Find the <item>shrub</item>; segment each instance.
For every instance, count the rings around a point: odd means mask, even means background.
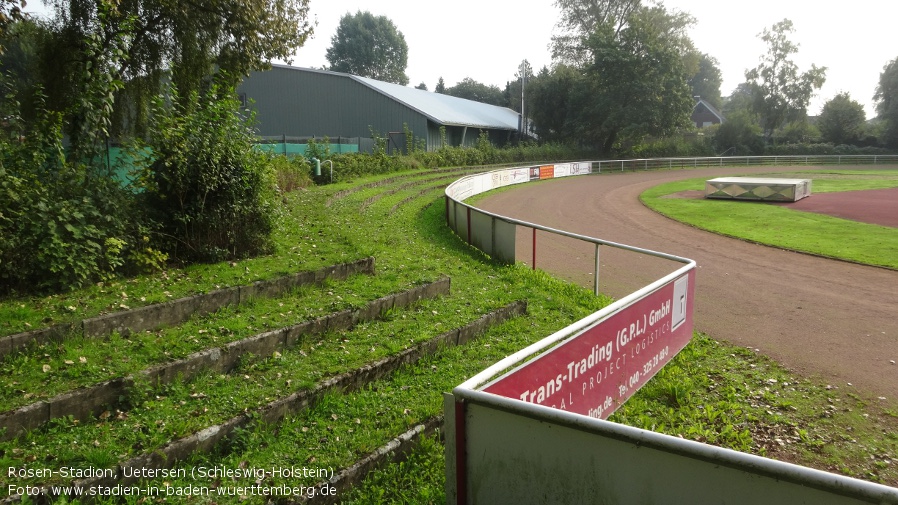
[[[134,223],[131,194],[112,178],[105,168],[66,159],[62,145],[61,115],[47,112],[39,101],[37,118],[34,125],[26,131],[15,113],[5,114],[0,142],[0,267],[1,291],[56,291],[80,287],[89,282],[110,277],[125,263],[123,255],[128,243],[127,239]]]
[[[311,186],[313,183],[310,173],[311,168],[309,163],[306,158],[299,156],[289,158],[282,155],[272,155],[270,161],[271,167],[274,173],[277,186],[279,192],[284,193]]]
[[[270,252],[273,246],[272,236],[277,220],[276,185],[269,156],[253,148],[258,141],[252,129],[253,117],[242,117],[234,89],[213,87],[201,95],[195,92],[185,100],[179,99],[175,89],[171,88],[170,107],[162,97],[157,98],[150,127],[153,147],[153,159],[144,158],[145,168],[140,178],[143,191],[142,196],[151,219],[157,224],[156,235],[163,251],[181,261],[215,261],[245,257]]]

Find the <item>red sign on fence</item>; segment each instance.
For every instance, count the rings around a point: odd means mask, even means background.
[[[559,345],[487,385],[483,390],[490,393],[603,419],[610,415],[678,353],[691,339],[693,328],[694,269],[596,323]]]

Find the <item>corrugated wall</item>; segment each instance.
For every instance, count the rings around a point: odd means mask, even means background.
[[[403,104],[381,94],[346,76],[303,70],[296,70],[275,67],[265,72],[255,72],[238,88],[238,93],[245,94],[248,101],[254,101],[260,136],[286,135],[290,136],[371,137],[371,128],[381,136],[387,137],[388,132],[402,132],[404,123],[417,136],[428,136],[427,118]],[[428,139],[428,145],[432,145],[433,140]],[[438,136],[434,142],[439,143]]]

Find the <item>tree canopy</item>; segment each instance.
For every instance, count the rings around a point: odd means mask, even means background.
[[[355,15],[347,14],[341,18],[336,34],[331,39],[332,46],[326,50],[326,58],[330,64],[330,70],[347,73],[402,85],[408,84],[409,79],[405,72],[407,66],[408,48],[404,36],[390,19],[384,16],[375,16],[369,12],[358,11]]]
[[[538,135],[547,140],[576,140],[592,145],[607,154],[620,145],[639,141],[647,135],[665,135],[687,125],[693,102],[688,79],[698,71],[698,55],[685,31],[695,20],[686,13],[666,10],[661,4],[645,6],[635,1],[613,0],[571,0],[557,3],[563,9],[560,26],[568,30],[568,39],[555,38],[556,55],[561,54],[561,61],[549,72],[546,68],[534,78],[528,103]],[[568,43],[570,51],[563,55],[556,44]]]
[[[79,105],[87,94],[111,96],[100,127],[107,133],[143,134],[152,98],[166,89],[168,81],[174,83],[183,96],[207,87],[213,76],[223,87],[234,86],[251,71],[266,69],[272,59],[289,60],[295,49],[304,43],[313,30],[308,18],[308,0],[188,0],[177,2],[162,0],[47,0],[54,14],[41,25],[45,32],[35,53],[32,80],[45,92],[47,108],[64,113],[67,133],[77,141],[80,134],[94,130],[97,125],[84,115],[91,112]]]
[[[8,26],[13,22],[20,21],[23,17],[22,7],[24,6],[24,2],[21,0],[0,0],[0,40],[4,37]],[[0,45],[0,53],[2,53],[4,48],[1,42]]]
[[[848,92],[837,95],[825,103],[817,122],[817,126],[824,140],[837,145],[842,144],[854,144],[861,138],[864,132],[866,117],[862,104],[851,99]]]
[[[761,61],[758,66],[745,72],[746,79],[752,86],[752,109],[759,115],[764,133],[766,138],[770,139],[774,131],[785,123],[799,119],[806,115],[806,109],[815,90],[820,88],[825,81],[826,67],[819,67],[812,65],[810,70],[799,74],[797,65],[789,58],[798,51],[798,45],[790,41],[788,37],[794,30],[793,24],[789,19],[784,19],[758,35],[767,45],[767,53],[761,57]]]
[[[697,72],[689,81],[693,96],[699,96],[718,109],[722,108],[722,99],[720,87],[722,83],[722,76],[719,67],[719,62],[713,57],[706,54],[701,54],[699,61],[699,67]]]
[[[890,147],[898,148],[898,57],[884,66],[875,92],[874,99],[876,102],[876,108],[879,118],[885,121],[885,129],[882,140],[884,144]]]
[[[470,77],[466,77],[455,85],[445,89],[445,94],[466,99],[499,106],[506,106],[506,100],[504,92],[494,85],[487,85],[474,80]]]
[[[611,29],[615,34],[620,32],[626,25],[631,14],[641,6],[641,0],[556,0],[555,5],[560,11],[561,17],[556,26],[561,33],[552,37],[553,58],[568,64],[577,64],[584,63],[589,56],[589,52],[583,43],[599,26],[605,26]]]
[[[251,71],[267,68],[272,59],[289,59],[296,48],[302,45],[313,32],[313,26],[308,22],[309,0],[185,0],[177,2],[162,0],[50,0],[61,36],[78,48],[77,38],[95,33],[103,49],[110,49],[118,36],[126,35],[129,40],[126,57],[121,59],[118,70],[126,80],[154,74],[160,70],[170,71],[172,79],[185,94],[197,89],[205,77],[219,70],[231,74],[231,80],[234,84]]]

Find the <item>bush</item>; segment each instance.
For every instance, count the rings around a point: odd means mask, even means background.
[[[834,145],[830,143],[819,143],[815,144],[785,144],[767,147],[765,154],[770,155],[806,155],[810,156],[815,155],[877,155],[892,154],[894,151],[876,147],[859,147],[851,145]]]
[[[281,155],[271,155],[270,165],[275,175],[277,187],[279,192],[284,193],[311,186],[313,183],[310,173],[311,168],[309,162],[303,157],[299,156],[291,158]]]
[[[643,158],[699,157],[710,156],[714,156],[714,150],[711,146],[710,140],[702,136],[695,135],[690,137],[682,136],[664,138],[640,144],[636,146],[628,153],[622,153],[622,157]]]
[[[145,168],[140,178],[143,191],[141,195],[150,218],[156,225],[156,236],[163,251],[182,261],[216,261],[246,257],[270,252],[273,247],[272,235],[277,221],[276,183],[268,155],[253,148],[258,141],[252,130],[253,117],[241,117],[239,104],[233,89],[223,89],[214,86],[202,95],[194,93],[185,100],[179,99],[175,90],[171,89],[170,107],[162,97],[157,99],[150,128],[153,146],[153,159],[144,158]]]
[[[36,124],[26,130],[15,113],[5,114],[0,142],[0,267],[1,291],[56,291],[80,287],[92,281],[108,278],[125,264],[124,254],[135,222],[131,195],[108,172],[105,167],[66,160],[62,144],[61,121],[59,114],[48,113],[39,103]]]

